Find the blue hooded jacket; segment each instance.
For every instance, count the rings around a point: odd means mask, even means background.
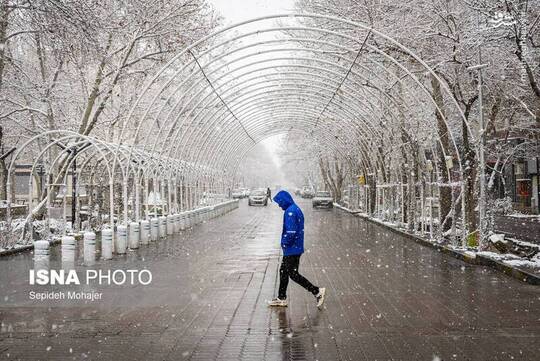
[[[276,194],[276,195],[273,199],[284,211],[284,217],[282,234],[281,239],[281,245],[284,256],[301,255],[304,251],[304,216],[301,210],[294,202],[291,195],[287,192],[282,190]]]

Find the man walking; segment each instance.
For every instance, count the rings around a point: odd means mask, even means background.
[[[281,245],[283,252],[283,257],[280,269],[280,281],[278,297],[269,302],[269,306],[276,306],[287,307],[287,302],[286,295],[289,279],[290,278],[315,296],[317,303],[317,307],[321,308],[324,302],[325,296],[325,288],[320,288],[315,286],[298,272],[301,256],[304,251],[304,217],[302,211],[294,202],[290,194],[285,191],[279,191],[273,200],[284,210],[284,217],[282,234],[281,239]]]

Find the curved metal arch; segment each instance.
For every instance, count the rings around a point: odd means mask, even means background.
[[[30,144],[36,141],[41,138],[48,137],[55,134],[68,134],[75,138],[81,138],[87,141],[94,146],[97,144],[106,144],[106,143],[96,138],[91,137],[83,135],[79,133],[68,130],[53,130],[41,133],[31,138],[24,143],[16,150],[8,167],[8,180],[11,177],[12,169],[18,158],[21,152],[27,148]],[[54,142],[55,145],[58,142]]]
[[[398,80],[399,80],[399,79],[398,78]]]
[[[253,145],[246,140],[243,144],[240,140],[228,139],[223,141],[233,145],[234,145],[231,150],[232,151],[224,152],[225,155],[242,153],[250,149]],[[353,161],[348,154],[344,154],[342,150],[338,147],[333,144],[336,142],[332,142],[331,134],[329,132],[317,134],[320,136],[324,136],[328,137],[328,142],[324,144],[331,148],[345,159],[349,161]],[[286,129],[272,128],[265,129],[266,124],[261,124],[258,130],[262,134],[261,138],[265,139],[272,135],[283,133]],[[308,125],[312,124],[312,118],[306,118],[306,120],[301,120],[302,123],[306,123]],[[294,128],[294,130],[305,132],[302,128]],[[229,136],[232,138],[234,135]]]
[[[252,20],[226,28],[221,30],[215,34],[212,34],[200,40],[174,58],[150,81],[145,89],[145,92],[163,72],[165,68],[172,63],[188,50],[192,48],[213,36],[217,34],[241,25],[264,19],[279,17],[283,17],[285,15],[277,15],[270,17],[266,17]],[[378,35],[386,39],[395,43],[399,48],[403,48],[408,53],[412,53],[411,51],[392,39],[377,31],[370,28],[366,27],[361,24],[348,21],[343,21],[343,19],[339,19],[325,16],[309,14],[301,14],[292,16],[303,17],[325,18],[334,20],[340,22],[345,22],[357,27],[368,29]],[[435,76],[436,76],[427,65],[421,61],[418,57],[413,54],[410,54],[415,58]],[[343,34],[339,34],[339,36],[343,36]],[[139,102],[137,100],[137,105]],[[449,90],[445,88],[445,90]],[[444,89],[444,83],[443,86]]]
[[[214,123],[211,124],[211,125],[212,126]]]
[[[180,144],[182,143],[181,139],[180,141],[176,141],[175,143]],[[176,120],[171,127],[172,130],[172,128],[176,124]],[[206,98],[205,96],[205,99],[210,96],[209,95],[209,93]],[[196,107],[192,108],[194,109],[198,108]],[[212,117],[210,114],[208,117]],[[172,137],[176,139],[176,136]],[[195,95],[193,98],[194,98],[197,96]],[[214,113],[215,114],[217,111]],[[190,114],[192,113],[191,111]],[[178,118],[177,119],[178,121]]]
[[[58,144],[60,141],[72,139],[82,139],[74,144],[83,143],[88,143],[90,146],[81,150],[73,157],[67,160],[66,168],[68,169],[77,158],[91,149],[99,153],[102,159],[107,159],[104,150],[108,150],[109,154],[117,155],[112,149],[110,149],[108,144],[98,139],[94,139],[95,143],[89,140],[90,137],[86,136],[79,136],[80,134],[69,131],[59,131],[62,133],[70,133],[70,134],[55,140],[47,145],[44,150],[40,153],[39,157],[34,160],[31,171],[29,185],[30,192],[32,192],[32,183],[33,175],[37,161],[53,146]],[[109,177],[110,187],[112,193],[114,170],[111,170],[110,166],[107,162],[106,167]],[[63,156],[69,149],[62,149],[62,150],[53,161],[50,166],[53,167]],[[111,227],[114,227],[114,210],[112,207],[113,201],[111,195],[110,203],[111,207],[110,212]],[[32,203],[32,197],[29,195],[29,212],[31,212]],[[47,209],[49,209],[50,198],[47,195]],[[67,176],[67,172],[64,176],[64,182]],[[31,140],[25,145],[26,146],[31,143]],[[8,208],[10,208],[9,201],[8,202]]]
[[[233,173],[236,173],[239,164],[245,156],[255,145],[247,143],[245,147],[238,146],[239,149],[244,148],[241,155],[237,157],[233,158],[234,152],[229,153],[230,157],[223,166],[227,168],[234,169]],[[264,134],[262,138],[262,141],[269,138],[279,134],[283,134],[283,130],[279,129],[272,129],[267,132],[263,132]],[[345,160],[347,160],[347,158],[339,149],[334,146],[332,142],[328,142],[328,147],[332,149],[335,153],[339,155]],[[295,128],[288,131],[295,131],[306,134],[309,134],[309,131],[306,131],[300,128]]]
[[[419,63],[431,73],[441,84],[442,89],[448,94],[450,93],[446,86],[445,85],[429,67],[419,58],[408,49],[391,38],[388,37],[383,34],[381,34],[376,31],[373,32],[375,33],[387,40],[394,43],[400,48],[406,48],[405,52],[411,54],[411,57],[417,59]],[[343,19],[333,19],[330,17],[323,16],[317,15],[311,15],[301,14],[296,17],[301,18],[308,18],[310,17],[322,19],[329,18],[333,20],[334,21],[341,23],[349,23],[353,26],[367,30],[372,31],[372,29],[368,27],[360,25],[357,23],[347,21],[343,21]],[[400,68],[408,71],[407,68],[402,65],[397,59],[393,58],[390,55],[390,58],[394,61],[396,65],[397,65],[403,68]],[[124,166],[129,167],[131,166],[131,162],[128,160],[125,164],[121,164],[120,167]],[[283,17],[283,15],[275,15],[277,16],[269,17],[265,17],[262,19],[276,18]],[[258,20],[256,19],[244,22],[244,24],[252,23],[253,22]],[[231,26],[230,29],[232,29],[236,27],[242,25],[240,24],[236,24],[238,25]],[[136,104],[133,109],[139,104],[139,99],[141,98],[138,98]],[[130,156],[128,157],[131,157],[131,153],[133,148],[133,146],[129,148],[130,150]],[[152,80],[152,82],[148,84],[148,88],[147,89],[151,87],[153,82]],[[202,38],[201,41],[197,42],[197,44],[203,44]],[[448,129],[453,129],[448,125],[450,124],[446,124],[446,125]],[[458,152],[455,148],[457,156],[459,157],[459,150]],[[455,145],[455,141],[454,143],[453,139],[451,135],[450,136],[453,142],[454,147]],[[174,64],[174,60],[171,60],[170,64]],[[343,37],[343,34],[337,33],[341,37]],[[212,37],[212,33],[208,38],[206,39],[210,39]],[[454,104],[457,105],[457,109],[461,110],[457,104],[458,103]],[[459,158],[459,164],[461,168],[461,161]],[[159,75],[158,73],[155,78],[156,80],[159,76]],[[224,33],[223,29],[218,33]],[[407,75],[413,75],[409,71]],[[124,124],[124,128],[126,126],[127,122],[127,120]],[[197,171],[197,173],[202,172],[204,171],[200,170]],[[141,94],[141,97],[145,96],[145,94]],[[306,27],[302,27],[301,29],[306,29]],[[150,107],[148,107],[147,110],[150,111]],[[161,93],[159,91],[156,96]],[[130,174],[129,169],[127,173],[128,174]],[[174,58],[179,59],[179,56]],[[164,70],[162,68],[161,74]],[[130,117],[132,113],[133,112],[130,112]],[[229,41],[225,42],[229,44]],[[192,155],[191,152],[188,154]],[[113,164],[113,169],[115,169],[114,166]],[[193,45],[191,48],[195,47]],[[467,125],[466,120],[464,120]],[[114,160],[116,163],[116,158]],[[461,115],[463,115],[462,113],[461,111]],[[114,177],[114,173],[113,171],[113,175]],[[146,90],[145,92],[142,93],[146,93]],[[410,77],[413,78],[412,76]]]
[[[396,77],[396,78],[399,82],[399,78]],[[406,102],[403,103],[406,105]],[[394,77],[396,76],[394,75],[393,75]],[[287,66],[286,64],[285,66]]]
[[[314,62],[319,60],[315,58],[295,57],[294,58],[291,57],[287,58],[275,58],[258,61],[243,65],[242,67],[231,70],[213,81],[216,82],[230,75],[234,72],[253,65],[271,61],[282,60],[304,60]],[[222,65],[208,74],[208,76],[231,64],[240,60],[259,55],[268,52],[283,51],[283,49],[270,49],[272,50],[258,51],[258,52],[245,55],[239,59],[234,59]],[[167,99],[166,104],[177,91],[188,80],[184,80],[171,94]],[[169,115],[176,109],[181,100],[181,98],[170,110],[166,119],[168,119]],[[241,75],[240,77],[234,78],[234,80],[238,80],[242,76],[249,73],[260,71],[264,69],[256,69]],[[296,50],[312,51],[314,50],[303,48],[292,48],[287,51]],[[319,67],[317,70],[332,72],[330,69]],[[329,62],[325,62],[326,65],[337,66],[333,63]],[[227,84],[222,84],[215,88],[220,91],[220,88]],[[190,88],[186,91],[189,92],[196,84],[192,84]],[[200,93],[207,89],[208,85],[198,92]],[[334,72],[338,76],[342,78],[343,74]],[[161,113],[165,105],[160,108],[160,111],[156,117]],[[294,64],[288,64],[280,66],[294,66]],[[343,56],[343,59],[348,60],[352,62],[352,59],[349,59]],[[338,66],[345,71],[348,69],[344,67]],[[194,75],[199,73],[191,73],[190,77]],[[388,72],[385,68],[381,66],[382,69]],[[197,94],[191,98],[197,98]],[[186,104],[186,106],[191,102],[189,100]],[[236,49],[227,54],[237,51]],[[249,47],[255,46],[252,43]],[[402,81],[398,78],[396,78],[397,81]],[[269,67],[271,68],[275,68],[279,66]],[[217,61],[215,59],[210,63]],[[315,66],[310,68],[315,69]],[[378,79],[380,77],[376,74]],[[352,73],[355,74],[354,70]],[[382,90],[378,89],[383,93]],[[184,108],[182,108],[181,113]],[[229,91],[230,89],[225,90]]]
[[[340,119],[344,124],[348,124],[351,129],[354,133],[359,131],[361,136],[373,136],[373,135],[365,133],[362,127],[357,124],[353,124],[355,115],[354,113],[348,113],[348,117],[340,116],[336,118]],[[253,117],[259,114],[264,112],[268,113],[269,109],[265,109],[261,108],[253,111],[250,113],[246,113]],[[279,100],[269,101],[262,100],[265,101],[265,104],[272,105],[280,101]],[[314,93],[304,93],[312,97],[317,97],[318,95]],[[300,94],[297,92],[293,92],[284,94],[288,95],[293,95]],[[261,102],[251,102],[250,105],[255,106]],[[207,134],[202,134],[202,138],[206,138]],[[182,144],[182,140],[176,143],[178,144]],[[176,146],[175,148],[171,148],[171,151],[175,151]],[[313,114],[312,112],[306,110],[306,112]],[[251,122],[254,120],[250,117]],[[251,128],[254,124],[251,124]],[[309,104],[311,102],[306,102]]]
[[[289,59],[287,60],[295,59],[299,59],[308,60],[313,62],[317,62],[318,60],[317,59],[307,58],[278,58],[281,59]],[[267,60],[264,60],[253,63],[246,64],[244,67],[250,66],[254,64],[277,60],[275,59],[271,59]],[[317,67],[311,67],[309,68],[330,72],[332,72],[330,69],[328,69],[320,67],[316,68]],[[391,97],[380,89],[377,88],[380,92],[390,99],[392,102],[396,102]],[[240,69],[242,68],[238,68],[231,71],[224,75],[225,76],[232,74],[235,71]],[[396,77],[393,73],[389,73],[394,77],[396,81],[401,82],[401,79]],[[370,81],[369,80],[352,71],[353,74],[358,76],[366,80],[366,81]],[[176,108],[178,103],[176,105],[171,108],[170,113]],[[328,65],[333,65],[335,64],[328,62],[324,62]],[[361,84],[354,82],[355,84],[359,85],[359,88],[362,88]],[[293,66],[295,65],[291,65],[287,64],[288,65],[281,65],[285,67],[289,66]],[[333,72],[340,77],[342,74]],[[205,90],[207,88],[203,88],[203,89],[199,91],[199,93]],[[182,110],[190,103],[188,101]],[[252,56],[254,54],[248,54],[246,57]],[[193,95],[192,99],[197,97],[198,94],[194,96]],[[408,107],[405,101],[404,102],[403,102],[408,109]],[[178,119],[175,122],[171,127],[172,128],[176,123]],[[344,70],[346,70],[346,68],[344,67],[340,67]],[[256,69],[252,71],[259,71],[259,69]],[[374,94],[373,94],[376,99],[378,97]],[[193,107],[194,110],[198,107]],[[376,88],[376,85],[372,87]],[[216,88],[217,91],[220,88]],[[228,92],[231,89],[227,89]],[[372,94],[371,90],[369,94]],[[208,97],[211,93],[206,96]],[[223,83],[220,87],[224,85]],[[228,62],[226,65],[229,64]],[[237,78],[234,79],[238,79],[238,76]],[[238,83],[237,85],[234,86],[238,86]],[[191,114],[192,112],[188,113]],[[179,112],[182,113],[182,111]],[[180,99],[179,102],[181,101]]]
[[[212,150],[207,150],[205,154],[217,154],[226,153],[235,150],[230,150],[226,148],[222,148],[228,143],[232,146],[239,143],[240,139],[235,137],[235,133],[231,133],[231,137],[223,137],[223,140]],[[285,111],[280,117],[282,119],[292,118],[296,117],[296,120],[302,120],[309,119],[309,116],[305,115],[302,118],[302,113],[297,112],[293,111],[286,111],[291,115],[285,115]],[[321,133],[332,135],[333,133],[331,128],[327,130],[322,127],[323,132]],[[278,118],[276,117],[267,117],[266,118],[264,114],[258,119],[271,121],[272,118]],[[361,146],[361,151],[367,151],[366,146],[361,143],[357,143]],[[264,123],[257,122],[257,124],[253,124],[252,129],[256,129],[255,127]],[[346,143],[343,143],[343,147],[350,145],[350,141]],[[290,128],[290,126],[284,127],[284,129]],[[224,152],[216,151],[220,149]],[[307,111],[303,113],[309,114]],[[343,141],[341,137],[340,142]],[[314,112],[310,114],[316,114]],[[249,145],[249,142],[245,143]],[[273,110],[270,109],[269,112]],[[309,124],[312,125],[312,123]]]

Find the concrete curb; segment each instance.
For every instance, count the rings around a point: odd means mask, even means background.
[[[20,247],[8,249],[6,250],[0,251],[0,257],[10,256],[18,254],[24,252],[29,251],[34,249],[34,244],[29,244],[31,245],[25,245]],[[50,245],[52,246],[61,243],[61,239],[56,239],[52,241],[50,241]]]
[[[490,267],[504,273],[509,276],[532,285],[540,285],[540,276],[535,275],[526,271],[520,269],[506,264],[502,262],[480,255],[472,257],[468,254],[447,247],[439,244],[433,243],[425,239],[418,236],[390,226],[372,219],[361,214],[350,210],[338,204],[334,203],[336,208],[380,226],[402,236],[422,245],[435,249],[440,252],[444,253],[467,263],[477,265]]]

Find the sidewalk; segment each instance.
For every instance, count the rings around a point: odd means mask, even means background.
[[[508,215],[504,216],[495,216],[495,226],[494,226],[496,233],[504,233],[507,238],[512,238],[533,243],[540,244],[540,216],[517,216]]]
[[[29,301],[28,269],[33,266],[29,253],[0,258],[0,318],[2,322],[0,336],[0,359],[55,360],[228,360],[356,360],[509,360],[532,360],[537,357],[540,340],[540,289],[508,277],[492,269],[471,265],[413,242],[380,226],[337,210],[312,210],[310,203],[300,201],[306,220],[306,252],[302,257],[300,272],[317,285],[328,287],[327,307],[318,311],[313,297],[291,281],[288,309],[270,310],[265,303],[275,295],[280,257],[279,238],[283,213],[276,207],[247,207],[244,201],[239,209],[182,234],[147,246],[111,261],[99,262],[97,268],[150,269],[155,278],[150,286],[95,287],[94,291],[104,293],[101,301],[66,304]],[[58,268],[58,252],[51,261],[52,267]]]

